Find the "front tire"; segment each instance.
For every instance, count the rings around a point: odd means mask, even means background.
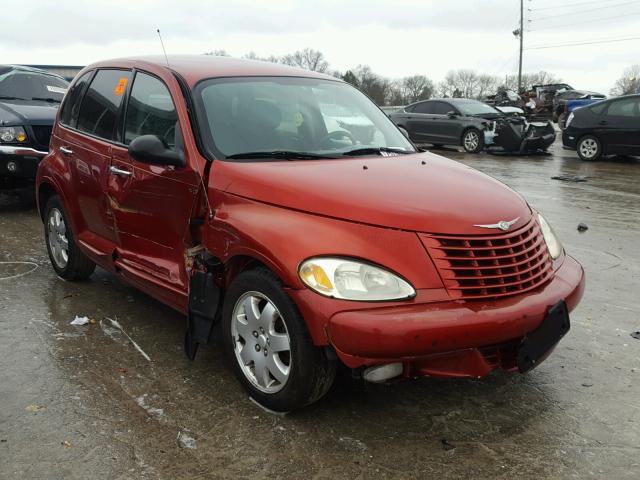
[[[81,252],[77,245],[64,208],[59,197],[55,194],[46,203],[44,219],[45,238],[50,261],[55,271],[61,278],[72,281],[87,279],[95,269],[96,265]]]
[[[464,131],[462,136],[461,143],[466,152],[471,153],[479,153],[483,149],[484,145],[483,137],[482,132],[475,128],[470,128]]]
[[[272,411],[285,412],[301,408],[318,400],[328,391],[334,381],[336,365],[335,360],[329,360],[324,350],[313,345],[304,320],[294,303],[284,290],[280,281],[272,272],[264,268],[242,272],[231,284],[225,295],[222,320],[223,345],[227,356],[233,367],[234,372],[243,387],[254,400]]]
[[[602,155],[602,145],[598,138],[592,135],[586,135],[579,140],[576,146],[577,153],[581,160],[586,161],[592,161],[599,160]]]

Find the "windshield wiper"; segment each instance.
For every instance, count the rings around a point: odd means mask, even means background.
[[[239,153],[227,156],[226,159],[265,159],[270,158],[291,160],[304,159],[302,160],[325,159],[331,159],[336,157],[305,152],[280,150],[276,151],[262,151]]]
[[[416,153],[398,148],[386,147],[365,147],[352,150],[342,153],[343,156],[348,156],[372,155],[377,154],[382,156],[386,156],[386,154],[403,154]]]
[[[25,98],[18,97],[12,96],[0,96],[0,100],[28,100]]]
[[[32,97],[31,100],[38,101],[44,101],[52,103],[61,103],[61,100],[50,97]]]

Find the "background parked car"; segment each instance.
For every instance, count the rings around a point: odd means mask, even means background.
[[[47,154],[52,128],[58,107],[69,85],[63,78],[41,70],[20,66],[0,65],[0,190],[9,190],[28,185],[34,181],[39,161]]]
[[[501,113],[491,106],[477,100],[457,99],[435,99],[423,101],[412,104],[397,112],[388,115],[408,137],[417,144],[450,145],[462,146],[466,151],[476,153],[481,151],[486,143],[493,134],[490,130],[491,124],[490,120],[502,117]]]
[[[566,148],[575,149],[582,160],[596,160],[605,155],[617,154],[622,155],[640,155],[640,95],[631,95],[599,102],[592,105],[577,109],[571,112],[567,120],[567,126],[563,133],[563,144]]]
[[[567,108],[567,102],[571,100],[586,100],[580,104],[585,105],[606,99],[605,95],[600,93],[582,90],[568,90],[566,91],[558,92],[553,98],[553,115],[552,120],[558,124],[559,128],[564,129],[565,127],[566,119],[570,112]]]

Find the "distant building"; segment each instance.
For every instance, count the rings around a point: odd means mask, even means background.
[[[61,76],[70,82],[84,66],[55,65],[23,65],[29,67],[36,68],[50,72]]]

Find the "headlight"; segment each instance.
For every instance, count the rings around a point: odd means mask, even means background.
[[[307,260],[299,266],[299,276],[303,283],[316,292],[324,296],[347,300],[364,301],[377,301],[407,299],[415,296],[415,290],[409,283],[396,275],[382,268],[358,261],[345,258],[318,257]]]
[[[539,224],[550,255],[554,260],[558,258],[561,254],[563,249],[562,245],[553,230],[547,222],[542,215],[538,214]]]
[[[0,127],[0,142],[5,143],[23,143],[27,140],[27,136],[25,131],[23,127],[15,126],[10,127]]]
[[[572,121],[574,117],[574,113],[572,112],[571,112],[568,117],[565,124],[565,128],[569,127],[569,126]]]

